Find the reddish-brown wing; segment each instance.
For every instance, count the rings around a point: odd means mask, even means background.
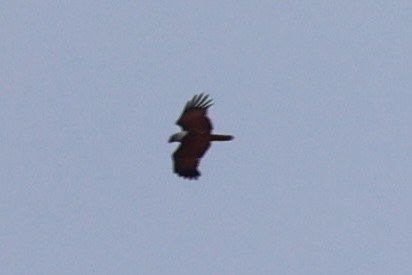
[[[195,95],[192,99],[187,102],[185,106],[182,114],[176,123],[183,128],[183,130],[191,132],[204,133],[210,133],[212,129],[212,125],[209,118],[206,116],[207,110],[212,104],[212,100],[208,98],[208,95],[200,94],[199,95]]]
[[[200,176],[200,172],[197,169],[200,159],[205,153],[210,146],[210,137],[208,134],[204,134],[188,133],[186,137],[182,140],[181,144],[178,148],[173,155],[174,165],[174,172],[183,177],[191,179],[195,179]]]

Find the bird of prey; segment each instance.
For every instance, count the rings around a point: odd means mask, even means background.
[[[197,170],[201,157],[203,156],[210,146],[212,141],[228,141],[233,139],[233,136],[229,135],[224,135],[212,134],[212,125],[210,120],[207,116],[207,109],[212,105],[212,101],[208,95],[200,94],[195,96],[185,104],[183,111],[176,124],[182,127],[182,131],[174,134],[170,137],[169,142],[180,142],[178,149],[174,152],[172,156],[174,164],[174,172],[181,177],[188,179],[196,179],[200,176],[200,172]]]

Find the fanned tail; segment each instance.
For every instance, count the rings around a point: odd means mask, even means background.
[[[211,137],[211,141],[228,141],[233,139],[234,137],[231,135],[226,135],[212,134]]]

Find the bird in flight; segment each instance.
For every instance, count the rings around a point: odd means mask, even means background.
[[[174,172],[183,178],[192,179],[196,179],[200,176],[200,172],[197,169],[201,158],[202,158],[210,146],[212,141],[228,141],[233,139],[233,136],[227,135],[211,134],[213,128],[210,120],[207,116],[207,109],[213,104],[209,96],[202,93],[195,96],[185,104],[183,111],[176,124],[182,127],[182,131],[174,134],[170,137],[169,142],[180,142],[180,145],[172,156],[174,164]]]

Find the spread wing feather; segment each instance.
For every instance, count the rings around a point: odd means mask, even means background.
[[[176,124],[182,127],[186,131],[191,132],[206,133],[210,133],[213,127],[212,126],[210,119],[206,116],[208,108],[213,104],[211,99],[209,99],[209,96],[202,93],[195,96],[190,100],[186,103],[182,113]]]
[[[200,159],[205,153],[210,146],[210,137],[207,135],[199,135],[195,133],[189,133],[183,140],[181,144],[178,148],[173,155],[174,165],[174,172],[183,177],[191,179],[195,179],[201,175],[197,168],[199,164]]]

